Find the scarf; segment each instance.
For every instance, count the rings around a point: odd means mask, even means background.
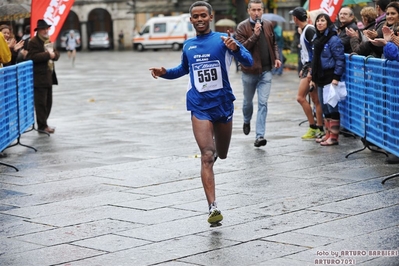
[[[43,41],[44,43],[44,50],[46,51],[53,52],[52,44],[49,39],[49,37],[45,37],[38,35],[37,35],[39,39]],[[53,72],[54,68],[54,64],[53,60],[49,59],[48,63],[48,67],[51,72]]]
[[[332,30],[331,28],[327,28],[323,33],[316,31],[316,38],[313,43],[314,47],[312,65],[312,80],[316,82],[316,84],[320,81],[323,76],[323,71],[321,61],[321,54],[324,48],[325,44],[329,41],[331,37],[337,34],[336,31]]]

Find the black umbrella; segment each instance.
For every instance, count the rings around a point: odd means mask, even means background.
[[[5,4],[0,6],[0,21],[10,21],[19,19],[23,18],[27,18],[31,16],[31,9],[30,5],[24,4],[18,4],[12,3],[14,4]]]

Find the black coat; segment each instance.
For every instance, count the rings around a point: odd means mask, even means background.
[[[340,26],[338,30],[338,36],[341,40],[341,41],[344,46],[345,53],[352,53],[352,48],[350,42],[350,38],[346,33],[346,28],[351,28],[356,31],[358,31],[357,23],[354,20],[350,22]]]
[[[48,66],[48,62],[50,59],[50,54],[45,50],[44,43],[41,39],[36,36],[29,41],[28,48],[27,60],[33,60],[33,69],[34,87],[50,87],[54,84],[58,84],[58,82],[55,71],[55,67],[52,72]],[[56,55],[53,61],[57,61],[60,55],[59,52],[54,49],[54,52]]]

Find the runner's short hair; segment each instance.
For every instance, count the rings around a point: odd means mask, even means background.
[[[213,10],[211,5],[208,3],[204,1],[196,1],[198,2],[194,2],[191,6],[190,5],[189,12],[191,16],[192,9],[195,7],[203,6],[207,7],[209,15],[213,14],[212,13],[212,9]]]

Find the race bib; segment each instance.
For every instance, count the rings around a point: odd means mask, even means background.
[[[213,61],[210,61],[198,63],[193,64],[192,67],[194,79],[194,83],[197,91],[202,92],[217,90],[223,88],[223,84],[221,68],[220,62],[217,60]]]

